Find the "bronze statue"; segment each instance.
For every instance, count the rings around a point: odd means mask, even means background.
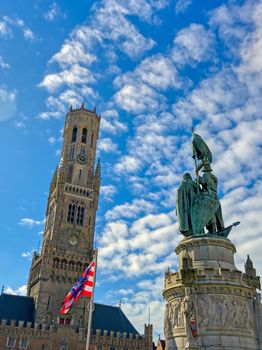
[[[221,205],[217,194],[218,182],[217,178],[212,172],[211,166],[212,160],[212,153],[200,135],[196,134],[193,129],[192,141],[193,155],[195,162],[195,168],[196,178],[194,181],[189,173],[184,174],[180,185],[177,191],[176,204],[176,211],[180,232],[185,236],[193,236],[206,234],[205,230],[206,228],[208,234],[223,236],[227,237],[233,226],[239,224],[239,222],[235,223],[225,229],[222,213]],[[199,176],[199,171],[203,171],[203,176]]]

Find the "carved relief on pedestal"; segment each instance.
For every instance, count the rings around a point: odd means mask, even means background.
[[[182,298],[178,298],[167,304],[166,303],[165,320],[164,326],[165,330],[165,333],[167,337],[173,336],[176,329],[185,327],[184,326],[184,312],[183,305],[182,306],[183,299]]]
[[[214,295],[199,295],[198,298],[197,312],[198,324],[199,327],[211,328],[215,328],[226,327],[233,329],[237,329],[241,328],[246,329],[253,329],[254,325],[253,315],[249,303],[245,300],[236,300],[236,298],[230,296]]]

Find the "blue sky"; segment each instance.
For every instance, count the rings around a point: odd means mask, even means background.
[[[78,1],[77,5],[71,1],[27,1],[16,0],[0,3],[0,110],[1,176],[1,208],[0,281],[8,292],[25,293],[32,252],[37,249],[42,239],[47,197],[52,174],[59,160],[62,143],[62,131],[65,115],[70,105],[77,107],[84,101],[91,110],[95,105],[102,116],[98,154],[102,164],[102,182],[96,232],[96,244],[99,249],[99,259],[96,301],[117,305],[121,299],[123,309],[141,332],[148,319],[149,306],[156,333],[162,333],[164,303],[162,299],[163,274],[167,267],[176,268],[175,246],[182,237],[178,233],[175,212],[175,192],[184,171],[193,172],[190,134],[191,124],[204,137],[213,152],[213,169],[219,180],[219,188],[224,218],[227,225],[239,220],[242,224],[232,231],[230,238],[237,244],[236,265],[242,269],[248,252],[254,261],[258,274],[262,273],[261,175],[262,91],[262,1],[129,0]]]

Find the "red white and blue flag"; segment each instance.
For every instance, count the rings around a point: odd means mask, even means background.
[[[92,261],[81,276],[79,278],[65,298],[63,302],[63,304],[60,310],[61,315],[62,314],[66,314],[69,310],[74,302],[78,300],[81,296],[92,297],[93,293],[95,272],[95,261]]]

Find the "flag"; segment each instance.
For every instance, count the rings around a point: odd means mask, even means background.
[[[81,296],[92,297],[93,293],[94,282],[95,266],[95,262],[94,259],[79,278],[67,295],[64,300],[61,308],[60,311],[61,314],[66,314],[69,310],[74,302],[76,302],[80,297]]]
[[[196,318],[195,314],[193,314],[190,319],[190,326],[191,332],[193,337],[196,338],[197,336]]]
[[[212,154],[209,148],[205,142],[199,134],[193,133],[193,141],[192,139],[193,147],[193,158],[197,157],[198,159],[203,161],[204,160],[209,161],[207,162],[212,163]]]

